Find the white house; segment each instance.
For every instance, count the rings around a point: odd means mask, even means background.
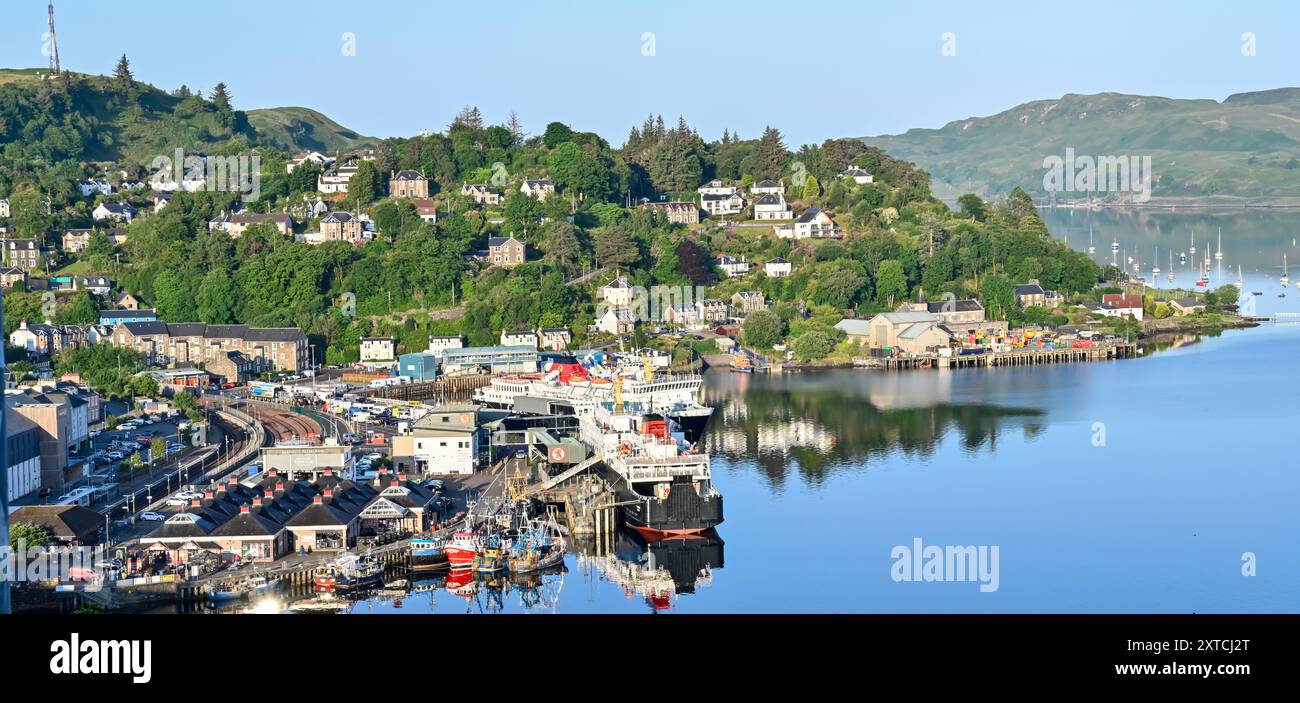
[[[601,297],[608,305],[623,307],[631,305],[634,297],[634,289],[625,277],[620,276],[601,288]]]
[[[830,216],[820,209],[812,208],[803,213],[794,223],[793,238],[799,240],[812,237],[816,238],[835,237],[839,236],[838,226]]]
[[[333,163],[333,159],[316,151],[308,151],[294,158],[287,162],[286,167],[288,173],[292,173],[297,167],[307,162],[313,162],[323,167]]]
[[[93,219],[97,221],[113,221],[127,223],[131,222],[135,214],[134,208],[128,204],[108,203],[101,202],[92,212]]]
[[[450,349],[459,349],[463,348],[463,341],[461,337],[457,336],[430,336],[427,352],[436,356],[441,356],[443,351]]]
[[[701,208],[711,216],[735,214],[742,212],[746,206],[746,200],[735,192],[728,194],[701,194]]]
[[[729,277],[743,276],[750,271],[750,264],[742,257],[737,258],[726,255],[722,255],[717,260],[718,267]]]
[[[0,218],[10,218],[10,204],[8,199],[0,199]]]
[[[548,195],[555,193],[555,185],[550,179],[539,179],[537,180],[525,180],[520,187],[520,192],[531,197],[544,201]]]
[[[478,407],[473,405],[438,406],[414,423],[408,436],[395,437],[393,443],[393,455],[396,462],[409,457],[417,472],[434,475],[453,474],[472,474],[475,469],[479,451],[478,430]]]
[[[737,187],[725,184],[723,181],[715,179],[697,188],[697,192],[702,196],[707,195],[724,195],[729,196],[737,193]]]
[[[91,197],[97,194],[106,196],[111,195],[113,191],[113,187],[108,181],[101,179],[90,179],[92,180],[82,181],[77,184],[82,197]]]
[[[396,340],[391,337],[361,337],[360,342],[360,362],[377,361],[390,361],[396,359]]]
[[[792,266],[791,262],[783,258],[778,257],[768,261],[764,265],[764,272],[769,277],[789,277],[792,273]]]
[[[536,333],[530,330],[524,329],[519,330],[503,331],[499,338],[501,346],[529,346],[535,348],[538,346],[538,337]]]
[[[849,178],[853,180],[858,184],[874,183],[874,179],[873,175],[860,168],[854,167],[850,167],[838,175],[842,178]]]
[[[781,194],[766,194],[761,196],[754,202],[753,215],[755,220],[794,220],[794,214]]]
[[[777,195],[783,197],[785,188],[782,181],[775,181],[768,179],[764,179],[751,185],[750,190],[751,195],[757,196],[764,195]]]
[[[596,320],[595,326],[599,331],[615,335],[629,333],[635,330],[636,317],[628,307],[612,307],[606,310],[605,314]]]
[[[321,193],[348,193],[348,184],[352,176],[358,172],[358,166],[351,164],[346,164],[331,170],[325,170],[318,176],[317,191]]]

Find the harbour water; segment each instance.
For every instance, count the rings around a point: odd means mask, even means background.
[[[727,498],[727,516],[717,535],[725,545],[659,545],[658,552],[628,540],[622,546],[623,563],[666,565],[677,555],[675,582],[651,578],[637,587],[612,569],[608,557],[567,556],[565,572],[541,575],[535,584],[484,583],[460,597],[441,587],[398,599],[379,595],[354,603],[351,612],[684,612],[1295,612],[1300,581],[1300,452],[1294,434],[1300,423],[1300,326],[1267,324],[1258,328],[1144,344],[1144,355],[1133,360],[1033,367],[894,372],[846,370],[778,375],[709,374],[705,401],[718,407],[705,441],[714,455],[715,483]],[[996,581],[956,580],[898,580],[896,548],[912,548],[921,545],[997,548]],[[1300,213],[1269,213],[1271,220],[1248,238],[1261,254],[1245,260],[1246,294],[1260,288],[1257,314],[1300,310],[1300,290],[1278,299],[1277,273],[1267,268],[1300,229]],[[1108,254],[1112,230],[1129,239],[1169,236],[1132,218],[1093,228],[1099,259]],[[1224,218],[1226,267],[1247,254],[1229,245],[1228,232],[1246,230],[1249,218]],[[1059,222],[1060,212],[1048,214],[1055,233],[1070,225],[1070,245],[1087,248],[1087,229]],[[698,579],[687,572],[703,558],[717,561]],[[1174,219],[1167,232],[1188,231]]]

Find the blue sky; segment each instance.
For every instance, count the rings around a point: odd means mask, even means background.
[[[727,128],[755,138],[768,123],[781,129],[790,147],[827,138],[893,133],[1001,111],[1025,101],[1101,91],[1219,99],[1236,92],[1300,85],[1300,9],[1287,2],[996,2],[927,2],[912,0],[841,2],[684,2],[680,0],[510,3],[235,0],[216,2],[59,0],[56,4],[60,53],[66,69],[107,74],[125,51],[137,78],[170,90],[183,83],[206,91],[219,80],[228,83],[239,109],[299,105],[313,108],[362,133],[383,137],[443,129],[463,104],[477,105],[489,122],[501,122],[515,109],[531,134],[555,119],[599,133],[616,145],[651,112],[672,122],[681,114],[709,140]],[[0,67],[44,66],[45,0],[5,0],[0,31]],[[1255,33],[1256,56],[1242,56],[1244,32]],[[955,56],[943,56],[944,33],[955,34]],[[343,56],[344,33],[355,35],[355,56]],[[646,33],[653,33],[653,56],[647,54]]]

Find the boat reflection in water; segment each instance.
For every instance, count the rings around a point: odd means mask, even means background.
[[[556,565],[543,569],[524,572],[483,572],[470,569],[457,569],[449,571],[440,579],[447,593],[465,601],[465,613],[492,613],[505,611],[509,604],[511,612],[559,612],[559,599],[567,569],[561,561]]]
[[[604,578],[619,585],[629,599],[638,596],[643,597],[653,612],[667,611],[674,607],[677,596],[694,593],[697,588],[711,585],[713,570],[724,567],[724,543],[715,530],[709,530],[690,537],[676,537],[648,541],[633,529],[619,531],[613,554],[582,557],[583,561]]]

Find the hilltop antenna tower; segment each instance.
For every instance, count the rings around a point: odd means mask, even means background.
[[[54,7],[52,2],[48,3],[48,29],[50,45],[50,68],[52,75],[56,76],[60,74],[61,70],[55,30]]]

